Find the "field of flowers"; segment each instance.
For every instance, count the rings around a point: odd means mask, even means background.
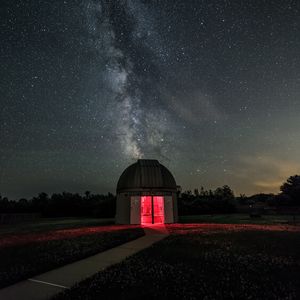
[[[73,229],[58,230],[40,233],[13,235],[0,238],[0,288],[12,284],[21,280],[44,272],[83,258],[87,257],[137,238],[144,235],[144,231],[140,228],[136,226],[119,226],[114,225],[108,226],[88,227]]]
[[[172,234],[166,239],[114,266],[86,280],[69,290],[55,297],[56,300],[69,299],[300,299],[300,236],[299,227],[273,226],[242,226],[230,225],[223,227],[219,224],[217,226],[196,224],[187,227],[188,223],[168,226]]]

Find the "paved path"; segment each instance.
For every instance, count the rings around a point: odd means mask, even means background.
[[[152,225],[154,226],[144,228],[145,232],[145,236],[111,249],[87,258],[64,266],[23,281],[0,290],[0,300],[39,300],[48,299],[58,293],[73,286],[75,283],[79,282],[112,265],[120,262],[126,258],[150,246],[154,243],[164,238],[168,235],[168,232],[164,225]]]

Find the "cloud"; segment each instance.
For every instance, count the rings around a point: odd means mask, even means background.
[[[279,189],[282,184],[289,176],[300,173],[300,169],[299,164],[292,161],[288,159],[284,159],[273,156],[265,155],[257,155],[255,156],[243,156],[239,158],[239,164],[235,173],[234,171],[235,177],[239,178],[251,185],[253,189],[257,192],[271,192],[275,193],[279,192]]]
[[[199,91],[191,95],[180,95],[181,99],[175,98],[177,99],[173,99],[171,107],[177,115],[186,121],[195,125],[202,121],[215,121],[223,119],[225,115],[217,106],[209,95],[202,93]]]
[[[281,180],[277,181],[258,181],[254,182],[254,186],[255,184],[258,188],[259,187],[269,190],[278,190],[278,186],[279,187],[282,185],[283,181],[284,180]]]

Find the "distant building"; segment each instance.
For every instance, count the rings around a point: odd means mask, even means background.
[[[177,208],[177,186],[174,178],[170,171],[156,160],[140,159],[135,163],[126,168],[120,177],[117,186],[116,220],[116,224],[146,224],[169,223],[177,222],[178,217]]]

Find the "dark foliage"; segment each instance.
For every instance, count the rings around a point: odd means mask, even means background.
[[[183,192],[178,199],[178,211],[179,215],[192,215],[203,214],[226,213],[232,213],[236,212],[236,204],[245,205],[251,205],[259,203],[269,206],[288,206],[292,207],[300,205],[300,175],[295,175],[288,178],[286,182],[281,187],[281,193],[277,195],[260,193],[249,197],[242,195],[236,198],[229,186],[225,185],[214,190],[205,190],[202,186],[200,190],[195,189],[193,194],[191,191]],[[37,196],[29,200],[23,198],[18,201],[8,199],[0,196],[0,213],[28,213],[37,212],[47,217],[87,216],[98,217],[105,217],[110,218],[115,216],[116,202],[116,197],[109,192],[107,195],[91,194],[88,190],[83,196],[77,193],[76,194],[65,192],[58,194],[54,194],[50,197],[45,193],[41,193]]]
[[[189,191],[182,193],[180,198],[178,200],[178,209],[179,215],[195,215],[199,214],[222,213],[231,213],[235,212],[235,199],[233,191],[231,190],[229,186],[226,185],[218,188],[214,191],[206,191],[202,186],[200,192],[196,188],[194,194]]]
[[[62,217],[77,216],[108,217],[114,217],[115,213],[116,198],[113,194],[109,193],[106,195],[94,195],[87,191],[84,196],[77,193],[76,194],[64,192],[60,194],[54,194],[50,197],[45,193],[41,193],[37,196],[29,200],[25,199],[20,199],[19,201],[9,200],[0,196],[0,213],[25,213],[38,212],[47,217]]]
[[[274,194],[268,193],[269,194],[263,193],[258,193],[260,194],[256,194],[249,197],[247,197],[248,201],[249,204],[249,202],[256,203],[260,202],[262,203],[266,203],[266,204],[270,202],[274,198]]]
[[[295,176],[290,176],[284,184],[282,185],[280,189],[282,193],[282,196],[285,196],[285,199],[279,198],[280,201],[287,204],[288,205],[300,205],[300,175],[293,175]]]

